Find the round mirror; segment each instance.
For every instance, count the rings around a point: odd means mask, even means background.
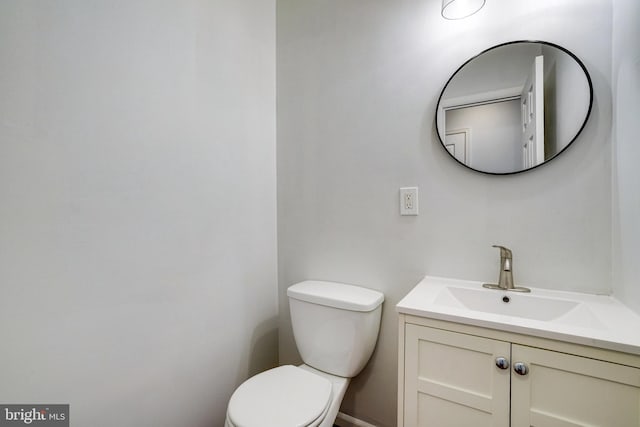
[[[534,168],[554,158],[566,149],[577,137],[585,125],[591,111],[593,96],[592,82],[584,65],[575,55],[563,48],[552,43],[536,41],[517,41],[499,45],[488,49],[464,63],[447,82],[439,98],[436,116],[436,128],[443,146],[453,158],[462,164],[477,171],[490,174],[512,174]]]

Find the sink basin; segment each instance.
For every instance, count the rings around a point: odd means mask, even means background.
[[[519,317],[543,321],[548,321],[556,319],[568,313],[579,305],[579,302],[565,300],[489,290],[452,287],[442,288],[433,303],[455,308],[465,308],[471,310],[495,314]]]
[[[404,315],[430,319],[436,322],[444,321],[539,337],[636,354],[640,355],[640,316],[611,296],[590,294],[531,287],[531,293],[522,293],[482,288],[482,282],[430,276],[426,276],[396,305],[398,312]]]

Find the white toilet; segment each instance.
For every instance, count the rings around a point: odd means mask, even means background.
[[[361,287],[331,282],[305,281],[288,287],[291,318],[295,340],[304,364],[298,367],[290,365],[282,366],[258,374],[241,384],[231,397],[228,406],[225,427],[332,427],[350,380],[364,368],[374,350],[380,326],[381,308],[384,297],[382,293]]]

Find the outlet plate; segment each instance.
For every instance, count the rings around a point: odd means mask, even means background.
[[[418,215],[418,187],[404,187],[400,189],[400,215]]]

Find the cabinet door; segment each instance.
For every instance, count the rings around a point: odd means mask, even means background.
[[[640,369],[607,362],[514,344],[512,348],[512,363],[523,362],[529,371],[524,375],[512,373],[512,426],[517,427],[531,426],[540,427],[640,427]]]
[[[496,366],[496,358],[503,357],[509,362],[510,356],[510,343],[409,324],[405,325],[405,384],[404,427],[459,427],[463,426],[484,427],[509,427],[510,369],[501,369]]]

